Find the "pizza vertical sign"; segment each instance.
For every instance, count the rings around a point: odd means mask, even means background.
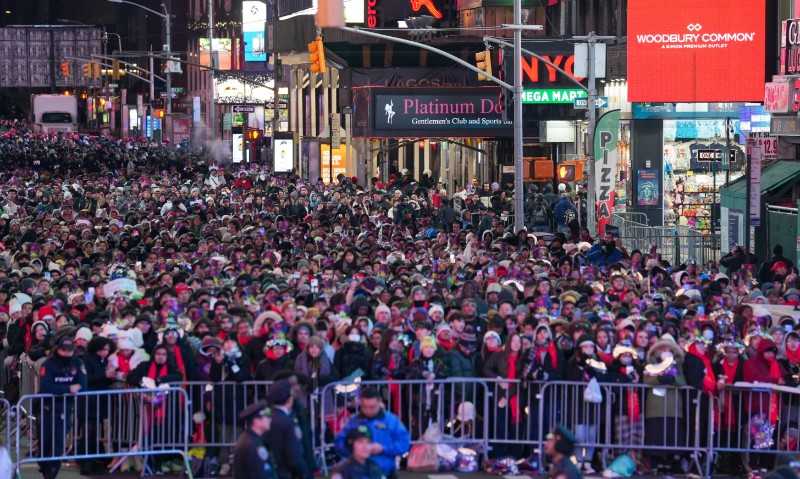
[[[620,110],[613,110],[604,114],[597,123],[594,135],[594,164],[593,173],[595,177],[595,191],[597,210],[597,220],[598,230],[601,237],[605,234],[605,227],[610,224],[611,217],[613,210],[618,158],[618,147],[620,116]]]

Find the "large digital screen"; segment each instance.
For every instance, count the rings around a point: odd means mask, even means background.
[[[628,100],[634,102],[708,102],[763,101],[765,73],[765,0],[671,0],[667,2],[648,0],[630,0],[628,6]]]
[[[243,14],[242,27],[244,46],[244,60],[248,62],[267,61],[265,28],[265,24],[267,17],[267,6],[264,2],[258,1],[243,1]]]
[[[274,171],[277,173],[287,173],[293,171],[294,167],[294,140],[290,139],[274,139]]]

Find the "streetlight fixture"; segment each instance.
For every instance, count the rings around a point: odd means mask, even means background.
[[[163,10],[163,13],[128,0],[107,0],[112,3],[125,4],[132,5],[147,11],[164,19],[166,27],[166,38],[165,51],[168,62],[168,67],[166,72],[167,108],[166,114],[170,119],[172,112],[172,99],[171,76],[171,66],[172,62],[171,51],[171,18],[166,6],[163,2],[160,6]],[[167,137],[169,138],[170,133],[168,130]],[[166,123],[170,123],[168,118]],[[151,102],[154,100],[151,97]]]

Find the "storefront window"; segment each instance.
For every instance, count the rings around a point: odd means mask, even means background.
[[[664,120],[663,149],[664,171],[663,177],[664,203],[664,221],[666,226],[686,226],[705,232],[712,231],[712,211],[715,205],[718,210],[720,199],[718,193],[720,187],[744,174],[744,146],[739,143],[739,135],[730,134],[730,150],[734,155],[734,161],[729,161],[726,138],[725,119],[703,119],[699,120]],[[703,161],[703,156],[707,157],[712,150],[717,161]],[[734,131],[738,131],[738,120],[732,120]]]

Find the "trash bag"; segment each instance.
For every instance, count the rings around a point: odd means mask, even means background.
[[[427,442],[424,444],[417,444],[411,447],[408,459],[408,470],[412,472],[437,472],[439,469],[439,461],[437,451],[437,443],[441,441],[442,437],[442,433],[437,423],[433,423],[427,429],[424,434],[422,439]]]
[[[600,404],[603,399],[601,390],[598,382],[596,378],[592,378],[587,385],[584,391],[584,400],[589,403]]]

